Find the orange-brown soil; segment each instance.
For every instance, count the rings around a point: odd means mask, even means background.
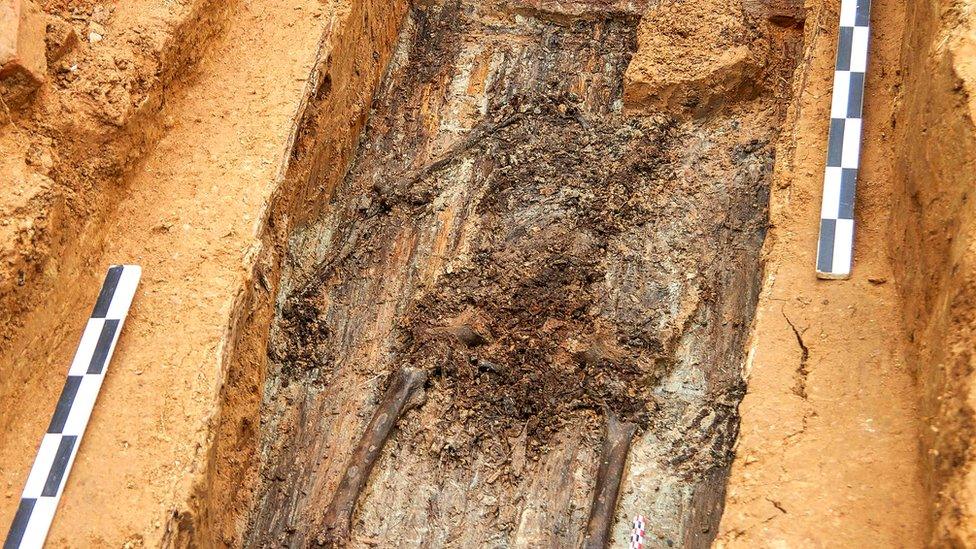
[[[53,82],[0,130],[3,150],[26,152],[38,147],[37,161],[3,174],[30,173],[24,182],[0,186],[4,197],[27,192],[64,205],[59,209],[34,201],[5,219],[46,219],[43,234],[28,227],[3,245],[23,259],[3,265],[4,342],[0,354],[0,522],[10,524],[20,490],[57,396],[82,326],[108,263],[130,262],[143,265],[142,284],[61,503],[48,543],[60,547],[156,545],[175,536],[182,512],[202,507],[191,495],[203,481],[212,451],[220,388],[225,382],[229,338],[259,254],[265,208],[282,179],[282,165],[294,138],[294,121],[305,100],[320,48],[331,48],[332,30],[341,19],[338,7],[313,1],[270,0],[214,6],[199,2],[62,3],[49,9],[88,30],[92,13],[105,13],[103,40],[79,46],[64,62],[78,65],[77,78],[63,87]],[[47,188],[34,189],[28,184],[46,175]],[[131,80],[147,87],[138,94],[129,88]]]
[[[365,340],[356,370],[334,384],[280,385],[282,338],[271,327],[295,281],[309,277],[302,256],[378,253],[388,245],[393,285],[367,266],[351,277],[331,273],[333,286],[366,287],[376,299],[335,303],[330,314],[308,319],[303,328],[369,314],[369,330],[412,333],[394,324],[397,300],[422,302],[410,340],[389,347],[416,362],[448,360],[465,347],[436,330],[487,330],[482,361],[449,363],[428,386],[428,400],[405,416],[369,480],[354,517],[355,545],[421,543],[450,544],[449,527],[458,522],[511,537],[514,545],[578,539],[587,514],[602,431],[597,426],[606,387],[623,386],[634,399],[608,405],[643,426],[630,453],[613,535],[624,541],[631,513],[649,513],[656,543],[732,546],[976,546],[976,389],[976,220],[972,196],[976,157],[976,26],[973,0],[874,0],[853,278],[847,281],[816,281],[814,261],[839,0],[674,1],[556,0],[498,2],[502,16],[471,7],[463,16],[489,29],[460,45],[414,26],[407,10],[431,10],[438,2],[360,0],[132,1],[45,0],[47,80],[26,102],[0,106],[0,527],[7,526],[107,264],[140,263],[144,277],[48,539],[51,547],[238,546],[262,538],[254,524],[304,528],[312,540],[325,506],[264,508],[282,484],[290,501],[326,502],[386,380],[377,341]],[[400,166],[358,146],[405,128],[444,138],[394,143],[403,159],[436,159],[480,117],[491,75],[504,74],[531,56],[491,57],[513,43],[529,52],[546,28],[545,51],[559,51],[558,40],[635,28],[632,63],[606,62],[608,35],[581,50],[579,74],[622,74],[618,89],[604,81],[575,89],[594,118],[576,130],[568,101],[543,102],[527,116],[559,121],[550,153],[571,151],[574,140],[610,141],[602,131],[631,117],[664,117],[686,132],[668,158],[691,162],[672,181],[697,182],[702,169],[755,170],[751,161],[693,160],[705,147],[733,143],[738,135],[715,121],[741,117],[758,100],[770,108],[750,117],[741,134],[770,132],[769,223],[759,265],[756,248],[735,265],[757,281],[758,298],[739,291],[716,316],[694,317],[724,345],[741,345],[742,371],[720,370],[746,390],[713,402],[739,440],[714,462],[732,466],[695,469],[670,485],[659,481],[666,459],[653,453],[653,424],[642,415],[655,376],[613,377],[637,348],[551,344],[559,369],[586,368],[605,376],[568,393],[585,411],[532,396],[532,376],[498,374],[534,329],[552,338],[585,322],[533,324],[531,315],[468,318],[452,278],[501,302],[526,281],[500,272],[504,285],[463,269],[444,279],[447,226],[459,222],[449,196],[435,213],[422,297],[409,292],[412,240],[394,236],[423,221],[403,209],[383,230],[394,237],[332,250],[319,222],[369,211],[344,177],[356,157],[377,173]],[[490,490],[469,501],[458,447],[498,428],[506,455]],[[576,182],[540,146],[509,150],[511,175],[536,167],[540,198]],[[570,274],[566,288],[542,287],[524,302],[549,314],[565,302],[594,302]],[[417,176],[403,189],[385,185],[362,188],[415,208],[440,187]],[[485,142],[505,151],[504,139],[530,145],[546,138],[545,125],[507,128]],[[520,431],[505,407],[514,404],[547,412],[539,432]],[[612,180],[580,216],[619,212]],[[451,393],[496,421],[496,427],[455,418]],[[489,220],[530,203],[528,195],[508,195],[478,214]],[[315,429],[285,431],[309,416],[333,426],[336,444]],[[695,380],[671,378],[661,389],[670,395],[692,395]],[[498,403],[478,397],[475,384],[499,379]],[[458,52],[456,63],[410,58],[410,52]],[[545,265],[529,247],[509,250],[531,270]],[[297,345],[346,349],[325,331]],[[707,254],[683,267],[708,272],[717,263]],[[395,49],[400,33],[419,37],[417,49]],[[567,249],[582,258],[617,252],[585,247]],[[548,254],[567,241],[554,222]],[[405,518],[409,533],[386,520],[388,508]],[[417,97],[394,92],[411,77]],[[600,163],[590,151],[574,174]],[[601,104],[603,95],[621,94],[621,105]],[[423,426],[441,417],[443,433]],[[492,221],[498,235],[512,224]],[[646,202],[642,187],[627,195]]]
[[[903,306],[900,311],[910,345],[907,355],[918,384],[922,426],[920,441],[923,477],[928,494],[933,546],[976,547],[976,389],[976,210],[973,206],[974,175],[976,171],[976,19],[971,1],[937,1],[928,3],[907,3],[902,44],[896,114],[890,125],[894,140],[893,200],[890,212],[888,249]]]
[[[770,212],[771,227],[766,246],[766,278],[745,368],[748,389],[740,409],[742,422],[720,539],[720,544],[734,547],[836,545],[846,546],[919,547],[925,543],[928,519],[917,443],[921,427],[912,364],[906,355],[908,343],[901,321],[898,282],[893,275],[888,217],[894,199],[894,136],[890,128],[896,111],[895,96],[904,11],[897,2],[873,1],[870,77],[867,81],[864,142],[857,198],[856,268],[850,281],[817,281],[814,270],[822,179],[833,74],[838,2],[827,2],[814,6],[807,15],[806,65],[800,68],[794,84],[799,88],[791,116],[792,129],[781,138]]]
[[[80,238],[96,238],[107,212],[117,203],[123,174],[139,161],[173,121],[159,115],[167,96],[192,78],[186,72],[207,48],[212,36],[219,32],[224,8],[208,0],[174,3],[155,0],[137,0],[130,2],[46,2],[42,24],[48,28],[39,46],[46,51],[46,84],[30,97],[26,105],[0,105],[0,168],[5,178],[0,190],[0,307],[11,321],[0,327],[0,348],[7,347],[13,329],[23,321],[21,313],[38,305],[38,299],[55,285],[64,260]]]
[[[976,490],[973,483],[973,368],[976,229],[971,201],[976,153],[974,119],[974,27],[970,2],[898,2],[872,2],[872,47],[866,93],[864,146],[858,192],[854,277],[843,283],[815,281],[812,276],[823,156],[838,2],[813,5],[807,20],[807,61],[798,72],[792,131],[783,138],[771,204],[771,229],[767,244],[767,282],[760,302],[746,369],[749,389],[741,407],[742,427],[719,544],[733,546],[972,546],[976,541]]]

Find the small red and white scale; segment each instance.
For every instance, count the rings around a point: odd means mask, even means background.
[[[645,523],[643,515],[637,515],[634,520],[632,533],[630,539],[629,545],[630,549],[643,549],[644,545],[645,527]]]

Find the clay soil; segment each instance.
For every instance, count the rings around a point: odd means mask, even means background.
[[[813,269],[839,1],[394,0],[110,1],[38,1],[46,19],[47,81],[25,102],[0,107],[0,524],[8,525],[102,275],[111,263],[139,263],[145,274],[47,541],[51,547],[387,547],[570,547],[588,544],[601,523],[611,547],[626,544],[634,515],[646,517],[648,547],[975,546],[973,352],[976,253],[971,176],[976,156],[976,29],[969,0],[874,0],[854,274],[849,281],[817,281]]]
[[[898,281],[892,272],[888,218],[892,209],[895,176],[892,164],[899,54],[903,34],[904,10],[894,2],[873,2],[872,78],[867,82],[864,142],[858,192],[857,268],[851,280],[839,284],[811,279],[808,272],[815,259],[818,220],[828,104],[818,98],[830,95],[835,11],[827,4],[808,14],[807,54],[810,61],[797,76],[799,98],[795,105],[793,131],[782,140],[770,216],[772,226],[767,242],[766,278],[747,365],[748,391],[739,409],[743,419],[720,541],[729,546],[784,543],[793,546],[819,545],[825,524],[832,530],[829,543],[847,546],[916,547],[926,545],[928,516],[919,512],[926,505],[917,442],[922,428],[914,369],[907,354],[910,344],[901,323]]]
[[[126,326],[126,344],[118,348],[84,441],[85,451],[76,458],[63,501],[47,542],[56,547],[156,546],[175,535],[180,514],[192,506],[190,494],[202,475],[223,371],[224,340],[245,284],[251,277],[263,208],[280,181],[280,161],[290,149],[296,115],[306,95],[306,84],[331,12],[315,1],[226,4],[221,10],[202,3],[141,2],[69,3],[50,9],[88,36],[90,13],[103,13],[104,40],[82,43],[63,59],[70,66],[78,65],[78,79],[62,83],[53,67],[49,83],[0,130],[3,151],[40,150],[40,156],[1,156],[17,168],[3,172],[2,196],[43,190],[50,199],[3,215],[28,237],[2,243],[22,258],[2,263],[4,310],[0,328],[4,336],[0,349],[0,518],[6,529],[14,515],[23,482],[59,394],[82,327],[109,263],[141,263],[143,284]],[[108,80],[125,89],[129,72],[111,72],[90,59],[125,58],[137,44],[147,46],[144,70],[151,76],[148,97],[133,98],[134,112],[121,127],[88,117],[104,113],[96,81]],[[260,54],[278,43],[294,44],[278,59],[268,60]],[[51,179],[42,190],[27,186],[44,177]],[[24,172],[26,179],[5,179]]]

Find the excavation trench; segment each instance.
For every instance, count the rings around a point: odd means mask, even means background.
[[[759,287],[774,146],[785,109],[800,31],[744,15],[739,40],[763,58],[721,96],[664,108],[624,109],[624,74],[634,54],[643,4],[620,2],[481,2],[447,0],[412,5],[353,159],[341,178],[313,185],[330,190],[288,240],[270,337],[261,411],[259,475],[244,537],[247,545],[503,546],[560,547],[624,542],[632,515],[646,515],[651,545],[707,546],[716,533],[738,422],[736,407],[745,389],[739,370]]]

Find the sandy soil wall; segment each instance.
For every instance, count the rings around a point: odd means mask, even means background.
[[[0,523],[9,524],[17,505],[17,496],[55,404],[83,322],[109,262],[131,262],[143,265],[143,280],[68,482],[48,541],[53,547],[158,546],[195,526],[201,503],[192,499],[206,477],[217,418],[219,395],[229,365],[229,337],[238,321],[233,312],[247,309],[247,288],[266,283],[254,263],[260,256],[269,200],[282,181],[294,139],[296,115],[316,81],[308,82],[321,40],[328,40],[345,11],[340,4],[324,4],[316,0],[260,0],[227,5],[227,32],[207,47],[189,85],[165,89],[159,138],[154,146],[134,154],[139,157],[110,196],[112,204],[86,211],[97,220],[100,229],[79,239],[59,260],[46,291],[39,292],[29,311],[19,315],[0,353],[0,477],[5,497],[0,502]],[[214,539],[201,529],[202,546]]]
[[[43,20],[47,27],[47,82],[23,104],[0,109],[0,172],[5,175],[0,194],[0,349],[5,347],[24,318],[20,313],[33,308],[58,280],[59,271],[71,262],[66,257],[86,252],[98,238],[108,213],[118,202],[126,176],[174,123],[161,115],[168,94],[192,82],[196,63],[221,31],[229,3],[204,0],[176,3],[153,0],[137,0],[116,5],[88,2],[72,3],[45,1]]]
[[[910,355],[920,387],[921,413],[925,423],[921,440],[926,484],[931,498],[934,526],[931,543],[936,546],[976,546],[976,451],[971,444],[976,431],[976,387],[973,382],[976,369],[976,213],[973,202],[976,179],[976,22],[972,15],[976,2],[934,0],[907,3],[907,27],[902,52],[900,108],[890,127],[897,136],[895,194],[891,218],[891,253],[903,303],[904,322],[912,345]]]
[[[902,40],[906,23],[905,4],[897,0],[872,1],[872,52],[866,87],[864,138],[858,191],[854,273],[849,281],[818,281],[815,276],[815,257],[836,44],[839,0],[807,2],[804,61],[792,81],[797,88],[788,124],[779,143],[775,180],[771,193],[770,230],[766,244],[766,279],[759,303],[745,371],[749,386],[740,408],[740,432],[718,544],[727,547],[919,547],[924,545],[929,521],[918,448],[918,401],[911,363],[906,354],[909,343],[902,329],[900,294],[886,246],[891,239],[888,220],[897,191],[893,163],[896,143],[892,133],[897,93],[902,85],[900,75]]]

